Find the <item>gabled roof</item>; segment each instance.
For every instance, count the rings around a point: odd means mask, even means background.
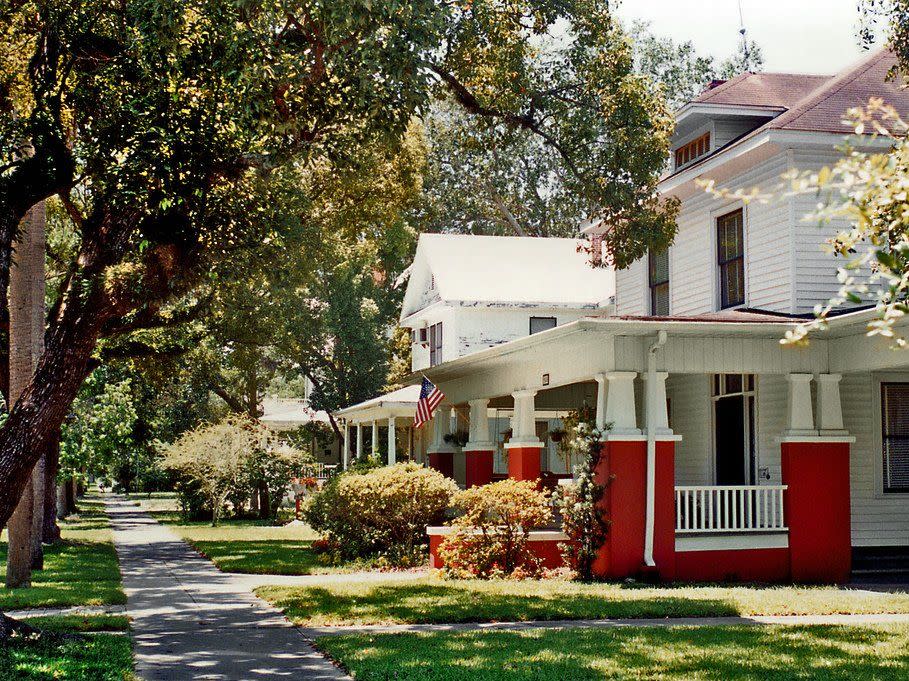
[[[888,78],[889,71],[896,65],[896,56],[888,50],[882,49],[850,68],[827,80],[785,112],[768,123],[765,127],[772,129],[795,130],[825,132],[852,132],[843,123],[844,114],[850,108],[866,105],[871,98],[879,97],[903,114],[909,111],[909,90],[901,86],[901,78]]]
[[[693,100],[691,104],[711,104],[716,105],[776,108],[788,109],[796,104],[808,94],[830,79],[830,76],[801,74],[771,73],[757,73],[745,72],[726,82],[706,90]]]
[[[402,319],[421,309],[420,300],[426,281],[433,276],[439,301],[498,306],[517,305],[547,307],[595,308],[608,301],[615,294],[615,274],[611,268],[595,268],[590,265],[588,255],[579,249],[580,241],[575,239],[439,234],[420,234],[411,276],[402,308]]]
[[[900,77],[888,78],[890,71],[897,63],[896,55],[886,49],[881,49],[834,76],[794,76],[790,74],[743,74],[728,82],[704,93],[691,104],[698,104],[701,97],[708,97],[706,104],[720,103],[709,97],[724,98],[728,106],[741,106],[753,109],[763,107],[772,110],[775,105],[777,114],[761,125],[697,160],[663,177],[661,182],[699,167],[730,149],[769,131],[779,131],[825,133],[845,136],[854,132],[843,120],[848,109],[867,105],[871,98],[879,97],[892,106],[905,118],[909,115],[909,89],[902,87]],[[816,80],[815,87],[804,92],[803,96],[789,106],[779,107],[780,103],[793,96],[801,85],[809,85]],[[886,126],[888,121],[880,121]]]

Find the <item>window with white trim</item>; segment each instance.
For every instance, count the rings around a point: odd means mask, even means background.
[[[648,280],[650,293],[650,314],[656,316],[668,316],[670,312],[669,283],[669,252],[668,248],[659,253],[649,252]]]
[[[442,323],[440,322],[429,326],[430,335],[430,366],[435,366],[442,362]]]
[[[881,437],[883,464],[883,492],[888,493],[909,493],[909,383],[881,383]]]
[[[717,256],[720,290],[720,305],[721,309],[742,305],[745,301],[744,240],[744,216],[743,209],[738,209],[716,218],[717,238]]]

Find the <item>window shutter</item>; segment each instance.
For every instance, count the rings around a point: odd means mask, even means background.
[[[909,383],[881,383],[882,438],[884,485],[884,492],[909,492]]]

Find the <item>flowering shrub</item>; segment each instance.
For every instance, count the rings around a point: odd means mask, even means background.
[[[454,482],[440,473],[413,463],[403,463],[358,473],[350,471],[330,479],[321,491],[313,496],[304,514],[307,521],[315,530],[323,533],[330,546],[326,553],[334,560],[348,560],[356,558],[382,558],[389,564],[402,566],[422,561],[424,548],[427,542],[426,525],[442,524],[457,488]]]
[[[593,580],[593,564],[605,540],[608,529],[608,523],[601,502],[608,485],[596,481],[595,473],[602,457],[602,439],[604,431],[599,430],[591,420],[580,418],[571,426],[569,446],[580,455],[581,461],[574,469],[574,484],[560,487],[557,501],[561,510],[563,530],[570,540],[562,545],[562,552],[567,564],[583,582]]]
[[[455,578],[508,576],[517,578],[534,576],[540,573],[539,563],[529,550],[527,544],[530,531],[551,521],[552,517],[548,493],[539,490],[535,482],[509,479],[487,485],[475,487],[459,492],[454,499],[455,507],[462,512],[453,522],[454,532],[446,537],[440,546],[439,552],[447,575]]]

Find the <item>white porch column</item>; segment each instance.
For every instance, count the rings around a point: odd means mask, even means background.
[[[606,413],[608,386],[607,378],[605,373],[597,373],[594,377],[597,383],[597,396],[595,422],[597,430],[603,430],[607,421],[606,418]]]
[[[491,441],[489,429],[488,407],[489,399],[477,399],[469,401],[470,414],[469,435],[469,440],[464,449],[472,450],[494,448],[494,443]]]
[[[642,374],[645,382],[647,400],[646,417],[647,421],[645,425],[649,433],[652,428],[654,434],[658,439],[660,436],[673,435],[669,427],[666,390],[666,380],[669,372],[654,372],[654,384],[650,385],[650,374]]]
[[[349,466],[350,444],[351,430],[349,422],[345,420],[344,427],[344,439],[342,453],[342,470],[347,470]]]
[[[513,446],[524,445],[537,445],[540,441],[536,435],[535,420],[535,390],[521,390],[513,393],[514,403],[513,433],[509,444]]]
[[[393,466],[396,462],[396,444],[395,421],[395,417],[391,415],[388,419],[388,464]]]
[[[608,382],[608,389],[605,412],[605,423],[613,425],[610,434],[625,435],[641,435],[641,430],[637,427],[635,405],[634,382],[637,373],[629,371],[616,371],[606,373],[605,377]]]
[[[784,436],[817,436],[814,424],[810,383],[813,378],[812,374],[792,373],[787,375],[788,389],[787,428]]]
[[[844,428],[839,384],[842,378],[842,374],[818,374],[817,379],[817,426],[821,435],[844,435],[848,433]]]
[[[363,453],[363,430],[361,422],[356,422],[356,432],[357,436],[356,443],[356,449],[357,461],[361,460]]]
[[[379,439],[378,434],[378,423],[375,419],[372,422],[371,455],[373,457],[377,456],[378,450],[378,443]]]

